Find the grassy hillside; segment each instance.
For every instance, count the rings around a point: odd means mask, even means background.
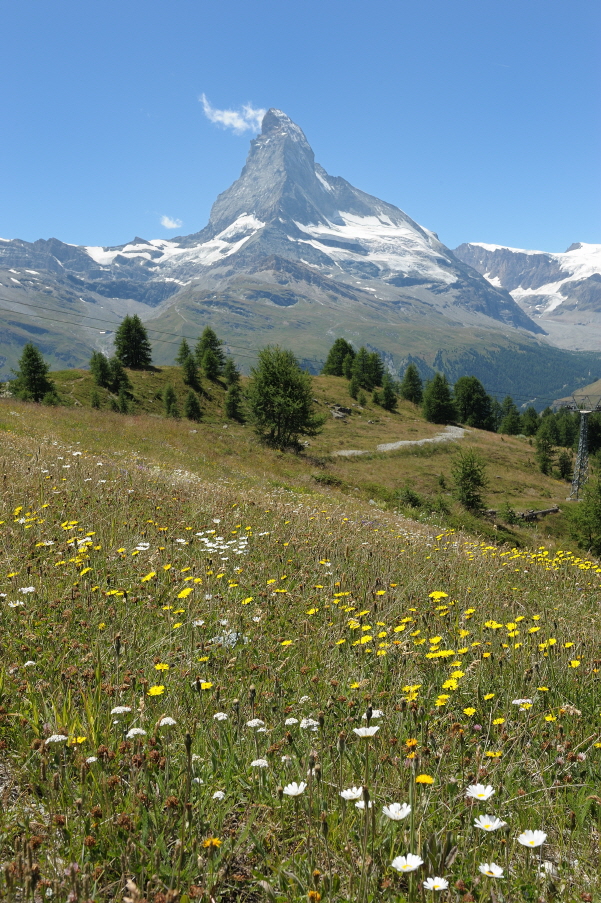
[[[78,439],[89,451],[102,452],[110,438],[111,447],[122,455],[152,459],[203,475],[214,471],[268,480],[303,491],[323,490],[333,496],[352,496],[447,527],[464,527],[493,539],[535,545],[543,542],[560,549],[569,539],[569,520],[566,514],[569,483],[539,473],[535,460],[531,440],[469,429],[461,440],[401,448],[395,451],[377,452],[378,446],[403,440],[414,441],[439,435],[445,428],[425,422],[420,408],[400,400],[397,412],[389,413],[369,401],[363,408],[349,397],[347,380],[331,377],[315,377],[314,386],[317,408],[328,416],[323,433],[311,440],[303,455],[283,454],[259,446],[250,426],[226,420],[223,413],[225,386],[205,380],[200,397],[203,416],[201,423],[163,418],[162,390],[168,382],[175,387],[181,412],[188,389],[182,381],[180,367],[167,367],[149,371],[128,371],[132,386],[134,416],[124,416],[107,411],[110,394],[99,388],[103,407],[99,412],[88,407],[93,387],[90,371],[71,370],[52,373],[62,401],[71,407],[36,408],[35,431],[42,436],[50,431],[60,439]],[[509,525],[499,516],[475,520],[454,501],[452,493],[452,468],[460,448],[474,448],[486,461],[490,483],[484,499],[488,508],[499,511],[506,505],[518,512],[559,506],[562,512],[526,526]],[[30,407],[9,399],[0,400],[0,418],[5,428],[31,430]],[[330,412],[338,405],[351,411],[344,419],[335,419]],[[419,496],[414,509],[407,503],[406,486]],[[368,454],[347,457],[336,454],[346,450],[364,451]]]
[[[425,491],[450,462],[451,444],[429,456],[395,455],[316,463],[342,441],[358,448],[397,435],[424,435],[429,430],[412,407],[368,425],[365,412],[329,426],[306,460],[259,450],[247,428],[214,420],[196,427],[146,414],[130,417],[82,408],[42,408],[1,400],[3,481],[0,533],[4,555],[0,578],[3,653],[0,671],[0,897],[4,901],[249,901],[424,901],[423,881],[447,880],[439,900],[600,900],[601,746],[598,639],[601,567],[567,551],[521,551],[401,517],[365,501],[370,475],[383,487],[406,481]],[[527,444],[471,433],[469,441],[488,451],[498,484],[511,489],[527,471]],[[337,398],[338,381],[322,380],[315,389],[321,403]],[[538,499],[546,485],[532,470],[530,499]],[[346,491],[313,478],[325,473],[348,484]],[[529,849],[527,831],[541,831],[542,845]],[[423,864],[408,873],[406,854],[418,854]]]

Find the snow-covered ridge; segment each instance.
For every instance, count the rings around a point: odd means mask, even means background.
[[[151,261],[157,265],[174,261],[193,261],[202,266],[208,266],[234,253],[259,230],[263,228],[265,224],[252,215],[244,214],[209,241],[190,247],[181,247],[176,241],[164,239],[156,239],[135,244],[131,243],[120,248],[88,247],[83,248],[93,260],[101,266],[110,266],[118,256],[133,260],[137,259]]]
[[[494,287],[507,289],[518,304],[531,316],[542,317],[552,314],[561,315],[566,311],[585,309],[589,311],[601,310],[601,244],[585,243],[575,243],[566,252],[550,252],[521,249],[485,243],[470,243],[458,247],[455,252],[458,257],[477,269]]]
[[[507,251],[515,254],[543,256],[556,262],[567,275],[573,278],[582,279],[601,272],[601,244],[585,243],[578,243],[566,252],[550,252],[512,248],[507,246],[495,245],[483,243],[469,243],[473,247],[482,248],[490,252],[501,251]]]
[[[356,257],[357,252],[348,247],[336,247],[333,242],[349,245],[359,245],[365,253],[363,259],[380,267],[383,275],[387,272],[421,276],[452,284],[457,278],[447,267],[443,268],[438,261],[440,256],[426,238],[407,223],[394,223],[388,215],[360,216],[342,211],[338,214],[344,225],[331,223],[323,224],[306,224],[294,222],[298,229],[309,237],[305,239],[289,237],[291,241],[305,242],[336,261]],[[428,238],[437,243],[434,237],[425,231]]]

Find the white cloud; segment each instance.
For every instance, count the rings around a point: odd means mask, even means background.
[[[240,111],[236,110],[219,110],[213,107],[208,100],[204,92],[200,98],[206,117],[212,122],[226,128],[230,128],[237,134],[241,134],[248,130],[256,131],[260,130],[262,120],[266,112],[266,109],[256,109],[250,104],[243,105]]]
[[[161,218],[161,224],[164,228],[169,229],[175,229],[180,228],[183,224],[181,220],[172,218],[164,214]]]

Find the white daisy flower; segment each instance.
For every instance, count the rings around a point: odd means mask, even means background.
[[[410,814],[411,810],[411,806],[406,803],[401,804],[396,802],[391,804],[388,806],[384,806],[382,810],[384,815],[390,819],[396,821],[402,820]]]
[[[354,787],[346,789],[341,791],[339,795],[344,799],[348,801],[352,801],[361,799],[363,795],[363,788],[354,786]]]
[[[306,782],[302,781],[301,780],[300,784],[293,782],[287,785],[283,789],[283,794],[292,797],[300,796],[303,793],[307,786]]]
[[[466,796],[477,800],[486,801],[496,792],[491,785],[485,785],[478,783],[477,784],[468,786],[466,790]]]

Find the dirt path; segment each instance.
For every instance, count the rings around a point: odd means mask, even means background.
[[[466,431],[464,428],[453,426],[446,426],[444,430],[433,437],[416,440],[401,440],[396,442],[379,444],[376,448],[376,452],[385,452],[394,451],[407,446],[419,446],[427,444],[459,440],[464,437]],[[336,451],[331,454],[335,455],[348,457],[369,454],[373,453],[365,450],[351,450]]]

